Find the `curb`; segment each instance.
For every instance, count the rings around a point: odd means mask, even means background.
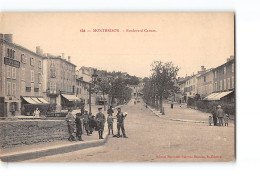
[[[199,121],[191,120],[177,119],[168,119],[174,121],[183,122],[198,123],[209,123],[206,121]],[[160,114],[156,113],[156,111],[149,106],[148,107],[153,113],[155,115],[158,117],[162,117]]]
[[[75,151],[93,147],[100,146],[106,143],[108,139],[108,132],[107,132],[104,139],[100,140],[89,141],[63,145],[59,146],[50,147],[38,150],[19,152],[1,155],[1,161],[4,162],[17,162],[27,160],[34,159],[42,157],[54,155],[58,154],[67,153]]]

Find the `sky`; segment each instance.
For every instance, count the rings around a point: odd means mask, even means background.
[[[40,46],[44,53],[50,53],[56,55],[60,55],[64,53],[66,57],[71,55],[71,62],[77,65],[77,70],[82,66],[93,67],[110,71],[122,71],[140,77],[150,76],[151,72],[151,65],[153,61],[158,60],[165,62],[172,61],[174,65],[180,67],[178,76],[182,77],[186,75],[190,75],[198,72],[203,64],[207,69],[216,67],[224,63],[231,55],[234,56],[234,14],[230,12],[212,12],[208,13],[4,13],[0,14],[0,33],[9,33],[13,34],[13,42],[31,50],[36,52],[36,46]],[[121,32],[92,32],[96,29],[117,29]],[[126,32],[127,29],[132,30],[152,30],[157,32]],[[83,28],[87,32],[79,32]]]

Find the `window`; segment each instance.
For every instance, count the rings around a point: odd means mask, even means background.
[[[21,81],[21,93],[24,94],[25,92],[25,82],[23,81]]]
[[[232,73],[234,73],[234,63],[232,63]]]
[[[11,49],[7,48],[7,57],[12,58],[14,59],[15,55],[15,51]]]
[[[31,87],[26,87],[26,92],[31,92]]]
[[[224,90],[227,89],[226,84],[226,79],[224,79],[224,89],[223,87]]]
[[[11,78],[11,66],[7,65],[6,66],[6,72],[7,76],[5,77],[10,78]]]
[[[21,80],[24,80],[25,82],[25,68],[21,68]]]
[[[38,73],[38,83],[41,83],[41,73]]]
[[[204,76],[204,82],[206,82],[206,76]]]
[[[56,73],[54,69],[50,69],[51,73],[51,78],[55,78],[56,77]]]
[[[31,57],[30,60],[30,65],[33,66],[34,66],[34,58]]]
[[[26,58],[24,54],[21,54],[21,62],[25,64],[26,62]]]
[[[14,67],[12,67],[12,79],[16,79],[16,68]]]
[[[226,66],[224,66],[224,75],[226,75]]]
[[[214,77],[217,78],[217,71],[214,72]]]
[[[31,70],[31,82],[34,82],[34,72],[35,71]]]
[[[11,82],[7,82],[7,95],[10,96],[11,94]]]
[[[227,89],[230,89],[230,78],[228,78],[227,81]]]
[[[222,80],[220,80],[220,86],[219,87],[221,91],[223,88],[223,87],[222,83],[223,85]]]
[[[39,92],[39,88],[34,88],[34,92]]]
[[[49,66],[54,67],[54,60],[51,60],[51,65]]]
[[[56,83],[54,82],[50,82],[50,89],[51,91],[55,91],[56,89]]]
[[[43,61],[39,60],[38,65],[39,68],[42,68],[42,62]]]
[[[12,95],[15,95],[16,93],[16,83],[13,83],[12,86]]]

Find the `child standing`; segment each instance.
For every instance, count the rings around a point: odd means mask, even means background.
[[[210,115],[208,119],[209,121],[209,125],[210,127],[212,122],[213,124],[213,117],[211,116]]]
[[[224,118],[224,122],[225,126],[228,126],[229,116],[227,113]]]

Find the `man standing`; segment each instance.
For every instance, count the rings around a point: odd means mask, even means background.
[[[73,135],[75,129],[74,125],[75,127],[75,118],[72,113],[72,110],[69,110],[68,114],[66,115],[66,119],[68,126],[69,137],[68,140],[71,141],[75,141],[75,137]]]
[[[98,108],[98,112],[99,111],[96,115],[96,119],[99,136],[99,139],[104,139],[103,137],[104,125],[106,120],[105,116],[102,112],[102,108]]]
[[[77,137],[79,141],[83,141],[82,138],[82,124],[80,116],[81,116],[81,113],[77,113],[76,116],[75,122],[76,126],[76,132],[77,130],[76,134],[76,138]]]
[[[216,112],[217,117],[219,120],[219,126],[223,126],[223,124],[224,112],[220,105],[218,105],[217,114]]]
[[[120,132],[120,128],[122,132],[124,138],[128,138],[125,133],[124,122],[124,120],[127,114],[125,115],[121,112],[121,108],[118,108],[118,112],[116,116],[117,118],[117,127],[118,131],[117,138],[121,137]]]

